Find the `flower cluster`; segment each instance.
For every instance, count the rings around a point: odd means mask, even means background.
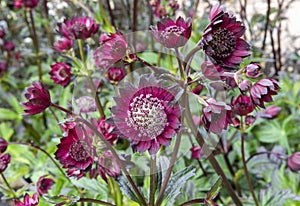
[[[8,143],[7,142],[4,138],[0,137],[0,171],[1,173],[5,171],[9,163],[10,163],[11,157],[9,153],[4,154],[2,154],[6,151]]]

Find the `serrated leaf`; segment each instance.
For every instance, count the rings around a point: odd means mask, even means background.
[[[222,182],[222,178],[219,176],[217,180],[213,186],[212,186],[208,192],[206,197],[207,201],[213,200],[218,194],[221,188]]]
[[[120,187],[120,189],[123,193],[124,194],[130,198],[128,199],[130,199],[141,204],[140,200],[138,198],[135,194],[135,192],[131,189],[132,187],[128,181],[124,176],[119,176],[116,180],[118,183]]]
[[[163,156],[159,156],[157,159],[156,167],[157,167],[156,179],[157,185],[157,189],[159,190],[161,189],[161,185],[166,175],[167,169],[168,167],[169,169],[169,161],[167,157]]]
[[[43,195],[43,198],[48,202],[53,204],[64,203],[64,205],[72,205],[76,203],[80,198],[80,197],[73,195],[69,196],[65,196],[61,195],[55,196]]]
[[[186,183],[188,179],[189,179],[195,175],[195,168],[191,167],[187,167],[180,171],[172,175],[170,179],[167,187],[165,192],[165,196],[168,203],[168,205],[172,205],[175,199],[180,193],[180,191]]]
[[[20,115],[13,111],[9,109],[4,108],[0,108],[0,120],[9,120],[20,119],[22,118],[21,115]]]

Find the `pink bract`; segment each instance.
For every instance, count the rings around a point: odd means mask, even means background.
[[[51,78],[55,83],[63,86],[67,86],[69,84],[71,77],[71,67],[66,64],[62,62],[59,62],[52,65],[51,66],[51,71],[49,73],[51,77]]]

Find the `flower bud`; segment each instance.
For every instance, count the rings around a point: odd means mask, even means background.
[[[202,157],[200,156],[204,155],[202,154],[202,150],[200,146],[196,145],[198,146],[192,146],[190,150],[192,154],[192,158],[194,159],[198,159]]]
[[[5,171],[7,167],[10,162],[11,158],[10,154],[3,154],[5,155],[1,155],[0,158],[0,172],[4,172]]]
[[[279,113],[280,115],[281,109],[281,108],[277,106],[273,105],[272,105],[268,107],[261,113],[260,113],[259,117],[266,119],[273,119],[277,117],[278,117]]]
[[[245,92],[250,89],[251,85],[251,82],[250,81],[245,79],[246,80],[241,81],[238,85],[239,89],[243,92]]]
[[[244,68],[244,71],[247,77],[252,78],[256,78],[260,77],[263,73],[261,72],[261,68],[259,64],[255,63],[252,63],[248,65]]]
[[[300,170],[300,152],[297,152],[293,154],[289,157],[288,158],[288,167],[289,167],[291,171],[296,172]]]
[[[4,138],[0,137],[0,153],[2,153],[6,151],[8,143],[7,142]]]
[[[116,67],[112,67],[108,69],[108,79],[109,79],[111,83],[117,83],[121,81],[125,76],[126,75],[124,70],[125,69]]]

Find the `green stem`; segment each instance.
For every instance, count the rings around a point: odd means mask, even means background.
[[[201,198],[199,199],[197,199],[191,200],[180,205],[180,206],[184,206],[193,205],[196,203],[205,203],[205,199]]]
[[[13,196],[13,198],[17,198],[16,197],[15,193],[9,184],[6,178],[2,172],[0,172],[0,174],[7,187]]]
[[[83,67],[85,71],[87,74],[87,80],[94,96],[95,101],[100,115],[100,118],[105,117],[104,109],[100,100],[98,96],[98,92],[97,92],[89,71],[87,68],[86,64],[85,57],[83,50],[83,46],[82,41],[81,39],[78,39],[78,45],[80,53],[81,59],[84,65]]]
[[[156,185],[155,176],[156,178],[156,155],[152,156],[154,157],[150,156],[150,196],[149,194],[150,198],[149,203],[150,206],[154,206],[155,193]]]
[[[51,106],[52,106],[68,114],[74,116],[72,115],[77,115],[71,111],[60,106],[54,103],[51,103],[50,107]]]
[[[247,182],[251,193],[254,200],[256,206],[259,206],[259,204],[254,191],[250,178],[247,166],[247,163],[245,158],[245,154],[244,139],[244,131],[242,127],[241,136],[241,151],[242,155],[243,167]],[[241,124],[243,124],[242,122]]]
[[[98,0],[99,9],[101,14],[101,18],[102,17],[104,22],[106,26],[108,26],[110,31],[112,32],[116,31],[115,30],[112,26],[106,15],[102,1],[103,0]]]
[[[117,201],[115,193],[114,186],[112,182],[112,178],[110,177],[108,177],[107,181],[108,187],[110,191],[110,192],[114,198],[115,202],[116,205],[117,203]]]
[[[184,76],[184,72],[182,64],[180,59],[180,55],[178,50],[179,49],[175,48],[175,52],[179,67],[180,75],[183,80]]]
[[[80,202],[85,203],[83,202],[89,203],[93,203],[101,205],[110,206],[115,206],[115,205],[110,203],[95,199],[89,198],[81,198],[76,202]]]
[[[117,182],[113,179],[113,183],[115,190],[116,205],[121,206],[123,205],[123,197],[122,193],[120,189],[120,187]]]

